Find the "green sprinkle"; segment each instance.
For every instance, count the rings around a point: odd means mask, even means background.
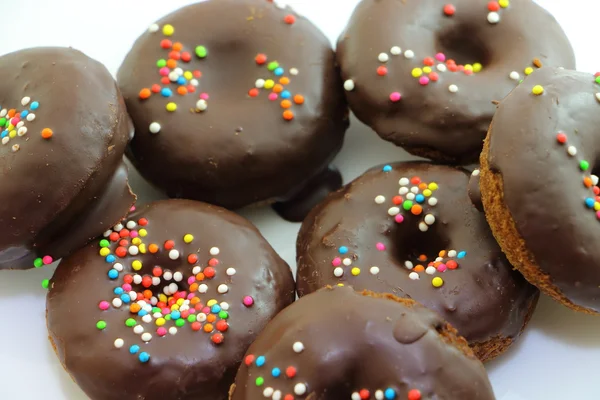
[[[595,82],[599,84],[600,84],[600,76],[598,76],[595,78]]]
[[[208,53],[208,52],[205,46],[197,46],[195,50],[196,55],[200,58],[204,58],[207,57]]]
[[[44,279],[43,281],[42,279],[42,286],[44,289],[48,289],[49,285],[49,283],[50,283],[48,279]]]
[[[168,314],[164,316],[164,319],[168,321],[170,321],[172,319],[170,314]]]
[[[165,59],[160,59],[159,61],[158,59],[156,66],[157,64],[157,67],[161,68],[166,66],[167,62]]]
[[[102,330],[104,330],[105,329],[107,325],[105,321],[101,320],[99,321],[98,321],[96,325],[97,329]]]
[[[269,71],[273,71],[277,68],[279,67],[279,63],[277,61],[273,61],[268,64],[268,69]]]
[[[580,160],[580,165],[579,165],[581,170],[584,171],[588,170],[589,166],[589,162],[585,161],[587,160],[582,160],[581,162]]]
[[[132,318],[130,318],[125,321],[125,325],[128,327],[132,327],[136,325],[136,320]]]
[[[181,319],[176,320],[175,325],[178,327],[183,327],[185,324],[186,323],[185,320],[180,318]]]
[[[152,312],[155,313],[160,312],[161,310],[161,309],[157,307],[153,307]]]
[[[33,263],[35,268],[39,268],[43,266],[43,263],[42,258],[36,258]]]
[[[405,200],[403,204],[403,208],[408,211],[409,210],[412,208],[413,204],[413,202],[408,200]]]
[[[7,119],[5,118],[0,118],[0,127],[4,127],[6,125]]]
[[[222,319],[227,319],[228,317],[228,313],[225,311],[220,311],[219,313],[219,317]]]
[[[109,247],[110,244],[108,240],[104,239],[102,239],[99,244],[100,244],[100,247]]]
[[[196,321],[196,315],[189,315],[187,319],[188,322],[192,323]]]
[[[259,387],[263,385],[264,383],[264,378],[259,376],[259,377],[256,378],[256,386],[260,386]]]

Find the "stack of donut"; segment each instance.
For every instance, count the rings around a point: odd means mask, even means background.
[[[596,165],[600,152],[600,76],[576,72],[572,46],[553,17],[531,0],[361,0],[334,50],[327,39],[311,22],[288,7],[269,0],[210,0],[179,9],[150,25],[133,46],[114,80],[102,65],[74,49],[49,48],[24,50],[0,57],[0,105],[0,158],[5,176],[0,185],[0,220],[6,225],[0,237],[0,269],[41,267],[63,257],[47,287],[47,323],[50,342],[68,373],[92,400],[344,400],[494,400],[494,394],[483,364],[508,350],[524,331],[535,310],[540,290],[572,309],[591,314],[600,314],[600,232],[600,185]],[[382,162],[342,188],[342,176],[330,163],[341,149],[350,111],[382,138],[428,161]],[[303,222],[297,237],[297,277],[252,224],[230,210],[268,204],[287,220]],[[147,180],[172,199],[138,206],[127,182],[126,156]],[[471,171],[464,167],[479,160],[480,166]]]

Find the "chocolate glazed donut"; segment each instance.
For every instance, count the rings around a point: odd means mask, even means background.
[[[297,242],[297,290],[300,297],[327,285],[345,284],[360,290],[370,290],[413,299],[438,312],[467,339],[480,359],[489,360],[504,351],[522,332],[535,307],[539,292],[512,269],[493,237],[483,214],[475,208],[468,196],[469,173],[462,169],[419,162],[391,164],[372,169],[329,197],[312,211],[302,225]]]
[[[268,398],[276,400],[384,400],[442,400],[491,400],[495,398],[485,370],[457,331],[436,314],[411,300],[369,292],[357,293],[349,288],[329,287],[304,297],[277,315],[251,346],[237,374],[235,384],[231,389],[230,400],[256,400]]]
[[[600,150],[600,76],[559,69],[543,68],[530,76],[501,103],[492,122],[481,158],[481,180],[480,187],[487,218],[494,234],[510,261],[532,283],[558,301],[575,310],[595,314],[600,313],[600,192],[598,185]]]
[[[541,65],[575,68],[573,51],[563,31],[552,16],[531,0],[508,1],[468,0],[363,0],[357,7],[339,40],[337,56],[340,64],[350,106],[357,117],[384,138],[419,156],[455,163],[468,163],[477,160],[490,122],[495,110],[492,100],[500,100],[512,90],[525,75]]]

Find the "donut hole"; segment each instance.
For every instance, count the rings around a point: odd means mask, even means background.
[[[463,65],[479,63],[483,66],[489,65],[491,54],[487,45],[486,45],[475,27],[468,25],[459,25],[440,31],[436,36],[436,51],[444,54],[447,60],[452,59],[459,65]]]
[[[396,229],[396,236],[393,242],[392,254],[397,261],[401,266],[407,266],[407,263],[411,263],[413,267],[419,265],[426,267],[428,263],[433,262],[439,255],[440,251],[448,248],[450,244],[449,238],[438,230],[433,226],[427,232],[416,231],[409,229]]]

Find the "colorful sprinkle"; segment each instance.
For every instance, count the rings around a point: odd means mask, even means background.
[[[532,89],[532,93],[535,95],[539,95],[543,94],[544,90],[543,86],[539,85],[535,85]]]

